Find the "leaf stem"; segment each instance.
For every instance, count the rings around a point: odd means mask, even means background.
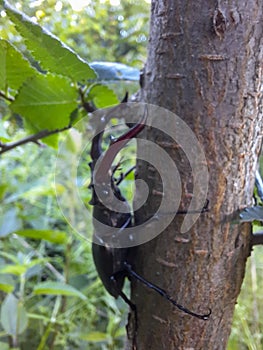
[[[13,102],[14,100],[14,98],[12,97],[7,96],[6,94],[1,91],[0,92],[0,97],[1,97],[10,102]]]

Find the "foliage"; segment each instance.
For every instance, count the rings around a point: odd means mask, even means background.
[[[98,279],[91,257],[90,243],[76,237],[74,233],[66,223],[57,205],[53,177],[56,154],[50,147],[42,149],[29,144],[9,152],[7,157],[2,158],[0,168],[2,183],[5,187],[2,193],[1,217],[4,217],[1,228],[2,239],[0,241],[0,287],[2,303],[1,323],[2,327],[0,335],[2,342],[9,340],[10,346],[15,344],[16,338],[20,349],[49,349],[52,345],[57,349],[100,349],[103,343],[108,349],[112,343],[121,348],[121,340],[124,333],[125,308],[119,300],[118,304],[106,293]],[[17,315],[21,315],[21,304],[28,318],[20,316],[13,317],[11,325],[19,324],[16,334],[7,327],[10,323],[6,317],[12,310],[16,310]],[[12,219],[12,227],[8,224]],[[69,204],[74,205],[72,200]]]
[[[120,62],[141,68],[146,57],[146,46],[149,28],[149,1],[133,0],[120,1],[104,0],[92,0],[82,2],[87,5],[77,8],[78,1],[58,1],[54,0],[40,1],[21,1],[11,0],[10,3],[18,8],[58,37],[79,53],[84,58],[88,61],[105,61]],[[12,25],[6,26],[0,25],[2,33],[2,37],[8,39],[13,42],[20,43],[21,37],[17,35]]]
[[[121,301],[116,302],[106,293],[98,279],[92,260],[90,243],[76,234],[65,221],[56,203],[56,196],[66,191],[61,183],[53,183],[54,169],[57,157],[56,150],[59,140],[63,138],[61,130],[76,125],[77,121],[90,110],[117,104],[119,100],[115,92],[98,80],[95,72],[90,65],[56,37],[43,29],[5,3],[5,13],[13,22],[21,37],[20,45],[14,46],[15,41],[0,40],[1,59],[0,78],[1,107],[0,112],[0,150],[1,158],[0,171],[1,175],[0,196],[1,200],[0,233],[0,298],[2,302],[0,318],[0,349],[15,347],[21,349],[107,349],[123,346],[125,312]],[[68,144],[68,156],[72,157],[78,148],[80,134],[76,129]],[[45,147],[38,138],[30,139],[42,147],[28,143],[28,135],[33,133],[53,149]],[[87,166],[78,176],[82,184],[87,176]],[[67,205],[70,211],[74,212],[74,199],[69,197]],[[125,77],[128,67],[121,66],[121,72]],[[13,144],[18,147],[8,148]],[[93,230],[89,225],[87,231]]]
[[[0,325],[0,349],[8,349],[77,349],[122,349],[123,343],[126,305],[108,295],[98,278],[92,261],[90,243],[70,228],[57,205],[56,196],[65,193],[64,184],[53,181],[57,156],[56,149],[63,133],[56,133],[34,143],[29,143],[1,154],[0,173],[1,178],[0,189],[0,298],[1,302]],[[140,65],[145,58],[145,41],[147,37],[148,5],[142,1],[123,1],[117,7],[107,0],[103,1],[93,0],[81,11],[74,11],[69,2],[49,0],[45,1],[9,1],[58,36],[51,35],[28,18],[13,10],[7,5],[0,12],[6,23],[0,25],[1,34],[0,47],[0,152],[4,150],[3,145],[19,141],[44,129],[51,130],[75,126],[73,137],[69,140],[67,157],[74,157],[80,142],[80,135],[76,124],[87,112],[87,108],[99,108],[117,104],[129,85],[118,82],[116,93],[101,82],[109,77],[116,81],[121,76],[133,80],[138,71],[115,65],[104,65],[96,76],[96,64],[88,64],[87,61],[99,60],[117,61],[132,65]],[[261,349],[262,321],[257,317],[262,311],[262,296],[258,291],[262,290],[263,261],[258,247],[252,255],[246,278],[236,312],[228,350],[243,349]],[[86,184],[88,157],[83,156],[83,164],[78,175],[79,184]],[[123,183],[125,195],[131,198],[133,181],[128,178]],[[70,191],[67,203],[69,213],[74,213],[74,198]],[[89,200],[89,193],[82,191],[81,195],[85,201]],[[86,229],[89,233],[92,229],[89,224]],[[63,43],[69,44],[75,51]]]
[[[263,282],[263,266],[262,247],[255,247],[247,264],[246,273],[242,288],[235,311],[233,324],[228,346],[228,350],[258,350],[262,349],[263,339],[263,321],[261,316],[263,312],[263,298],[262,294]]]
[[[263,265],[262,246],[256,246],[253,250],[246,266],[246,273],[236,307],[234,317],[231,334],[228,345],[228,350],[258,350],[262,349],[263,341],[263,324],[261,315],[263,314],[263,297],[262,293],[263,283]],[[257,206],[250,208],[246,211],[241,212],[247,216],[247,221],[263,219],[262,212],[263,204],[257,191],[255,194],[255,201]],[[255,221],[253,228],[253,232],[262,231],[263,222]],[[260,161],[259,168],[262,169],[263,163],[263,156],[261,156]]]

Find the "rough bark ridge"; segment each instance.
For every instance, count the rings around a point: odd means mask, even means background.
[[[210,178],[208,195],[210,211],[201,215],[194,227],[187,233],[179,234],[182,219],[179,215],[168,228],[156,239],[139,247],[135,257],[137,272],[168,291],[180,303],[195,311],[204,312],[211,306],[212,316],[207,322],[186,315],[172,307],[167,301],[133,280],[132,285],[132,298],[138,309],[137,350],[188,349],[225,349],[230,331],[234,308],[243,279],[246,260],[250,253],[251,230],[249,225],[234,224],[227,218],[242,208],[251,205],[255,172],[262,134],[262,100],[263,12],[261,1],[218,1],[152,0],[151,27],[148,58],[144,73],[142,95],[145,102],[165,107],[180,116],[194,131],[205,151]],[[183,184],[181,207],[186,209],[191,191],[191,177],[188,162],[182,160],[183,155],[155,130],[147,130],[147,138],[154,141],[163,142],[164,148],[176,162]],[[161,188],[159,176],[146,164],[138,162],[138,173],[150,186],[149,206],[143,206],[137,214],[137,222],[143,220],[155,207],[158,192]]]

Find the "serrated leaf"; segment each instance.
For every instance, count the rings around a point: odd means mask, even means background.
[[[97,61],[99,62],[94,62],[90,63],[90,65],[96,72],[98,76],[98,80],[107,81],[125,80],[134,81],[139,81],[140,73],[139,69],[134,68],[121,63],[115,62],[101,62]]]
[[[27,327],[28,319],[26,312],[26,311],[23,305],[13,294],[9,294],[5,299],[2,305],[1,312],[1,320],[2,326],[8,335],[16,336],[24,332]]]
[[[86,300],[86,296],[70,285],[59,282],[42,282],[44,283],[40,283],[34,287],[34,294],[39,295],[37,294],[54,295],[58,295],[73,296],[78,297],[84,300]]]
[[[108,88],[107,86],[99,84],[97,84],[92,86],[88,94],[88,99],[90,100],[91,99],[96,107],[97,108],[103,108],[111,106],[116,105],[120,102],[119,101],[114,91]]]
[[[38,75],[27,80],[22,86],[14,102],[11,103],[10,107],[12,111],[19,114],[25,118],[27,127],[33,132],[37,132],[43,130],[53,130],[62,128],[69,125],[71,112],[77,107],[77,92],[68,79],[64,77],[51,75],[51,74],[44,75],[38,74]],[[43,139],[43,142],[56,147],[58,135],[53,135]]]
[[[26,230],[24,230],[14,231],[17,235],[33,239],[41,239],[54,243],[58,244],[62,244],[66,243],[67,239],[67,235],[64,231],[46,230],[24,229]]]
[[[28,49],[36,60],[40,62],[41,67],[48,71],[69,77],[74,81],[79,81],[96,79],[96,74],[92,68],[88,64],[88,63],[81,58],[71,49],[63,43],[56,37],[32,21],[25,15],[12,8],[5,0],[4,5],[5,11],[14,24],[17,30],[25,40]]]
[[[251,222],[256,220],[259,221],[263,221],[263,206],[252,206],[254,207],[245,208],[239,215],[240,221],[243,222]]]
[[[16,48],[7,41],[0,39],[0,90],[6,91],[8,87],[16,90],[17,90],[26,79],[31,76],[36,74],[37,72],[23,56]]]

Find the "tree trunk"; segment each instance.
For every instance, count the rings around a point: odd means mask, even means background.
[[[225,349],[229,337],[234,309],[244,275],[246,261],[251,249],[251,224],[240,224],[230,219],[238,216],[238,210],[251,205],[255,174],[262,136],[262,105],[263,13],[261,1],[218,1],[152,0],[151,25],[148,57],[142,81],[142,101],[164,107],[183,119],[193,131],[204,149],[209,175],[208,193],[209,211],[201,214],[193,226],[186,232],[181,231],[184,215],[176,215],[174,220],[161,235],[136,249],[134,263],[136,271],[168,292],[177,302],[198,313],[205,313],[210,307],[213,312],[207,321],[190,316],[175,308],[166,300],[142,284],[132,280],[132,300],[137,305],[138,325],[136,340],[138,350],[186,349]],[[193,175],[187,158],[178,145],[156,129],[148,128],[145,133],[147,139],[160,144],[173,160],[179,171],[182,183],[180,209],[187,209],[193,190]],[[138,176],[147,182],[150,188],[148,202],[136,212],[137,223],[141,223],[156,209],[163,186],[159,175],[150,164],[138,161]],[[138,146],[138,154],[145,150]]]

